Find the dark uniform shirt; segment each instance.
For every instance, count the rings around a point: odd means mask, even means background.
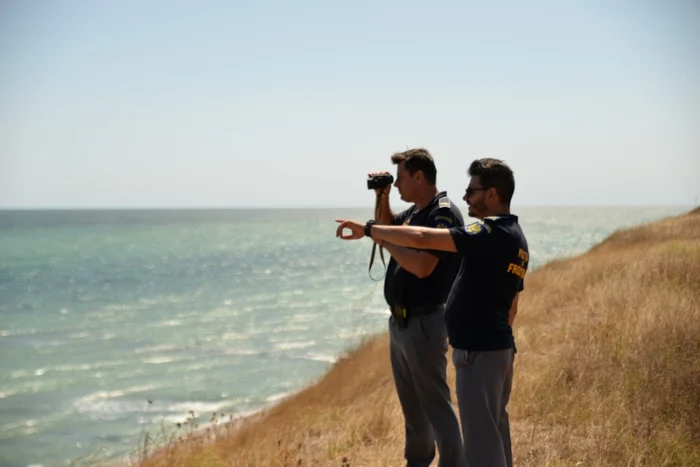
[[[529,260],[529,254],[527,242],[515,215],[504,215],[484,219],[461,228],[452,228],[450,231],[458,252],[462,256],[460,269],[449,297],[446,308],[446,321],[450,345],[458,349],[478,351],[497,350],[514,348],[514,340],[511,327],[508,323],[508,314],[516,294],[524,288],[524,279]]]
[[[438,257],[439,261],[432,273],[428,276],[421,279],[401,267],[392,257],[388,265],[384,287],[384,294],[388,305],[392,308],[397,305],[406,307],[444,304],[457,273],[460,260],[459,256],[453,253],[429,250],[424,250]],[[440,192],[425,208],[418,210],[415,205],[393,217],[392,224],[444,228],[462,227],[464,223],[463,216],[455,204],[450,201],[445,192]]]

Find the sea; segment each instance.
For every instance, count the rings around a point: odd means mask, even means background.
[[[0,467],[64,466],[85,458],[125,459],[134,454],[145,434],[170,429],[192,417],[204,424],[216,413],[239,418],[276,403],[320,378],[342,354],[373,334],[385,332],[388,316],[382,285],[384,267],[378,253],[370,271],[371,241],[341,241],[335,237],[335,218],[367,220],[372,209],[95,210],[0,211]],[[515,210],[529,242],[531,271],[551,260],[581,253],[620,228],[687,212],[691,206],[630,207],[525,207]]]

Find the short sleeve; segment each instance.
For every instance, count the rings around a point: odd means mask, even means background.
[[[451,234],[457,250],[463,256],[483,256],[491,254],[494,248],[495,243],[494,235],[492,232],[492,227],[482,221],[478,221],[461,227],[454,227],[449,230]]]
[[[445,228],[449,229],[456,226],[457,224],[455,220],[455,217],[452,211],[449,207],[444,207],[433,210],[430,214],[429,219],[429,223],[428,227],[439,228]]]

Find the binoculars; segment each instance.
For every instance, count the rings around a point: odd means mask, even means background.
[[[381,189],[394,182],[393,176],[389,174],[380,174],[372,177],[367,180],[367,186],[368,190],[375,189]]]

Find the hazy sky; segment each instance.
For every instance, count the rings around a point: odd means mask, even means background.
[[[393,152],[420,146],[431,150],[437,162],[439,187],[459,199],[467,183],[466,168],[477,157],[500,157],[510,163],[516,173],[515,205],[694,204],[700,199],[700,6],[691,0],[649,1],[451,1],[284,2],[218,1],[0,1],[0,208],[141,207],[370,206],[373,201],[364,183],[368,170],[394,170],[389,159]]]

